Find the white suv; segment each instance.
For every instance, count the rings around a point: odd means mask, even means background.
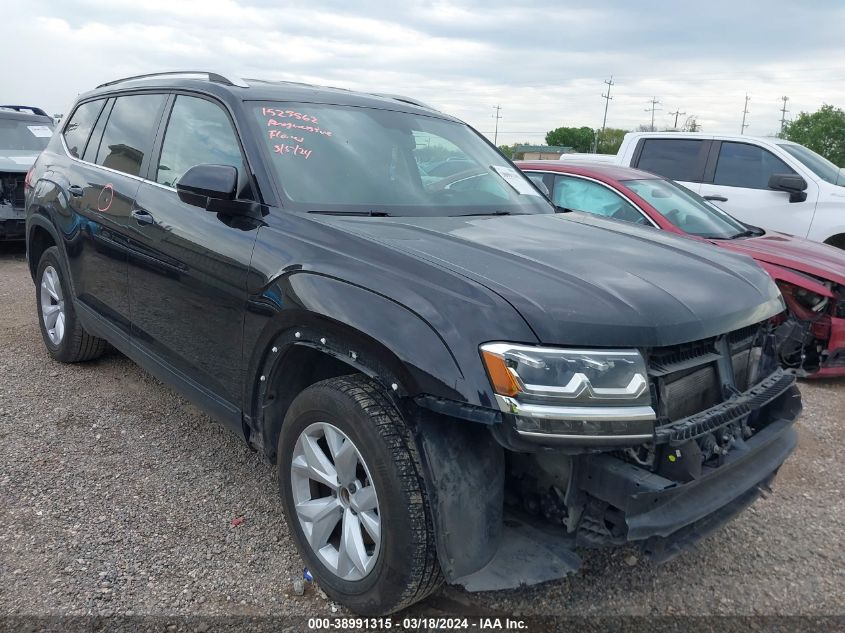
[[[614,162],[656,173],[679,182],[745,222],[768,229],[799,236],[845,248],[845,171],[802,145],[775,138],[693,133],[664,132],[660,133],[630,133],[626,135]],[[594,158],[580,155],[580,160],[608,160],[599,155]],[[569,155],[563,155],[562,160],[573,160]]]

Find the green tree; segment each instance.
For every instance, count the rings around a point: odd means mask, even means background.
[[[605,128],[605,130],[599,132],[598,139],[597,153],[604,154],[617,154],[627,130],[616,128]]]
[[[514,145],[502,145],[497,147],[507,158],[513,160]]]
[[[589,152],[592,147],[594,136],[594,131],[589,127],[584,126],[579,128],[571,127],[560,127],[548,132],[545,137],[546,143],[553,146],[566,146],[571,147],[577,152]]]
[[[783,138],[806,146],[839,166],[845,166],[845,111],[832,105],[824,104],[821,109],[814,113],[801,112],[795,119],[784,126]]]

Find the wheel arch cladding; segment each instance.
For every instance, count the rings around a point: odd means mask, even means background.
[[[400,396],[414,396],[425,393],[456,400],[466,399],[456,390],[464,378],[455,359],[435,331],[414,313],[397,303],[360,287],[326,276],[304,273],[278,279],[259,296],[251,299],[245,341],[254,351],[249,363],[246,399],[248,404],[247,429],[255,448],[262,447],[269,459],[274,460],[278,432],[288,406],[297,392],[318,381],[329,377],[357,372],[369,376]],[[250,334],[263,314],[260,335]],[[286,298],[289,304],[280,304],[278,297]]]
[[[40,222],[36,222],[29,230],[27,242],[27,259],[31,277],[34,281],[36,276],[38,265],[43,254],[46,250],[52,246],[58,246],[58,242],[49,228]]]

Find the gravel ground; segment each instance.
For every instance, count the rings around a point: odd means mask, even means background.
[[[161,616],[233,614],[252,615],[340,615],[345,612],[310,585],[302,598],[293,594],[293,581],[302,577],[302,565],[282,516],[272,469],[235,437],[124,357],[114,352],[93,363],[63,366],[48,359],[36,322],[33,287],[25,264],[23,246],[0,245],[0,615],[140,614]],[[617,615],[842,615],[845,611],[845,462],[840,451],[845,439],[845,381],[804,382],[805,411],[799,423],[800,447],[782,470],[771,494],[697,549],[661,566],[637,559],[635,549],[584,553],[584,565],[579,575],[541,586],[510,592],[471,594],[450,586],[410,611],[415,614]]]

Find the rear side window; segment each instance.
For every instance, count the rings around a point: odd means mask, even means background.
[[[760,147],[746,143],[730,142],[722,142],[717,163],[713,184],[717,185],[759,189],[768,189],[769,178],[775,174],[795,174],[794,170],[770,152]]]
[[[97,100],[81,104],[73,113],[63,131],[63,136],[69,152],[73,157],[80,158],[84,152],[90,134],[104,103],[104,100]]]
[[[236,133],[228,116],[220,106],[205,99],[180,95],[176,99],[169,119],[156,172],[156,182],[173,187],[188,169],[198,164],[211,164],[230,165],[237,168],[242,181],[246,175],[244,165]]]
[[[162,106],[165,100],[165,95],[132,95],[117,98],[106,125],[97,155],[96,164],[139,177],[144,158],[151,150]]]
[[[709,141],[694,139],[645,139],[643,144],[636,167],[674,180],[693,182],[700,182],[703,177]]]

